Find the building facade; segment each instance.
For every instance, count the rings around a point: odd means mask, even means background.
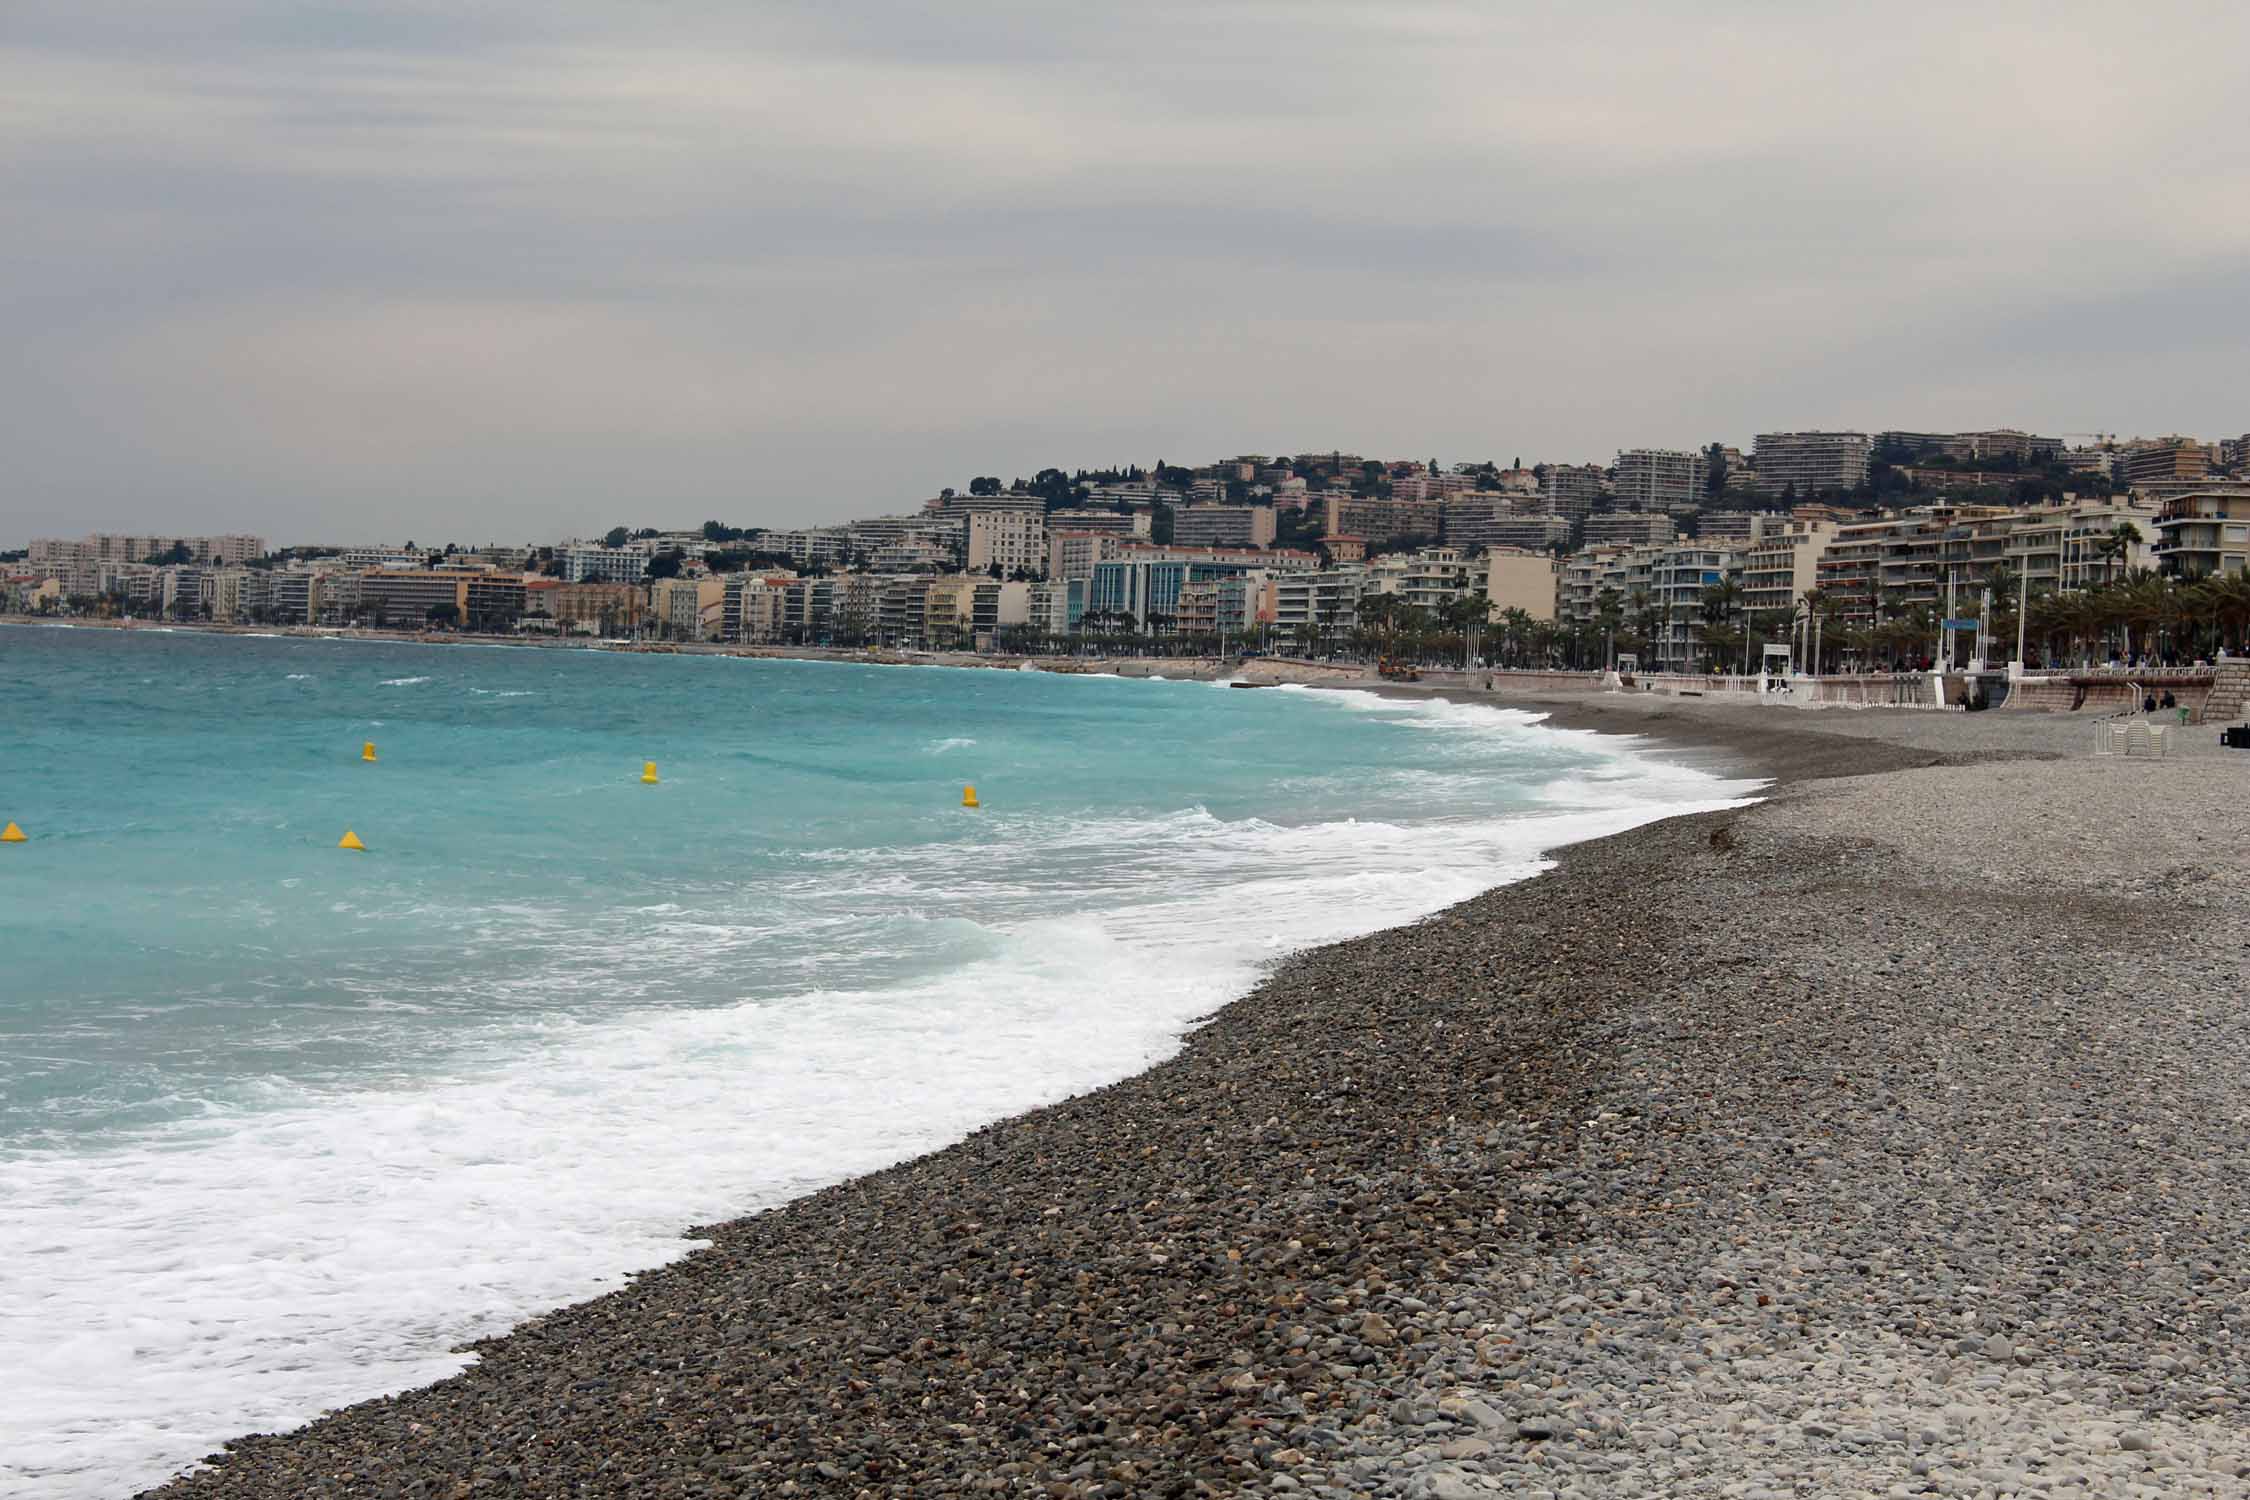
[[[1793,495],[1800,498],[1856,489],[1868,481],[1872,445],[1866,433],[1808,431],[1759,434],[1754,441],[1753,458],[1759,492],[1776,499]]]
[[[1183,546],[1229,547],[1267,547],[1275,543],[1277,532],[1276,515],[1273,506],[1190,505],[1174,512],[1173,544]]]
[[[1620,450],[1614,470],[1614,503],[1617,509],[1632,511],[1660,511],[1675,514],[1701,504],[1706,492],[1706,455],[1701,451],[1642,449]]]
[[[2250,558],[2250,484],[2203,487],[2166,497],[2154,524],[2157,535],[2155,555],[2164,571],[2195,577],[2243,573]]]
[[[966,515],[966,568],[972,572],[987,572],[996,568],[1002,575],[1044,573],[1048,565],[1047,532],[1044,510],[973,510]]]

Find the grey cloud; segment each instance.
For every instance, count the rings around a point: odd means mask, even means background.
[[[18,432],[0,508],[0,536],[92,524],[254,526],[285,536],[398,531],[545,535],[628,519],[810,520],[899,505],[972,473],[1318,444],[1424,456],[1594,458],[1631,443],[1688,444],[1795,422],[2243,430],[2232,320],[2250,247],[2250,166],[2232,124],[2250,23],[2230,8],[2159,4],[2137,29],[2093,4],[1851,11],[1756,3],[1688,8],[1381,4],[921,5],[504,3],[335,7],[197,0],[69,6],[12,7],[0,115],[0,321],[16,354],[0,378]]]

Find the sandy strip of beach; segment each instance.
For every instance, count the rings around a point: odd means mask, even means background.
[[[2092,759],[2085,725],[2065,717],[1775,711],[1584,701],[1556,706],[1557,722],[1636,733],[1778,779],[1759,806],[1672,820],[1562,851],[1556,869],[1409,926],[1295,956],[1144,1075],[982,1130],[955,1147],[699,1233],[711,1248],[483,1345],[477,1366],[433,1387],[353,1407],[290,1435],[245,1439],[163,1496],[1224,1495],[1273,1491],[1327,1496],[2250,1495],[2245,1224],[2250,1218],[2250,1014],[2240,1002],[2250,930],[2239,896],[2250,851],[2250,760],[2199,731],[2168,761]]]

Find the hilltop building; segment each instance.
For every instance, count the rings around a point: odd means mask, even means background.
[[[1870,468],[1871,446],[1866,433],[1807,431],[1758,434],[1754,442],[1753,459],[1759,492],[1775,499],[1790,495],[1808,499],[1820,494],[1853,490],[1867,483]]]
[[[1615,507],[1620,510],[1676,513],[1700,505],[1705,496],[1707,456],[1703,452],[1643,448],[1619,451],[1614,471]]]

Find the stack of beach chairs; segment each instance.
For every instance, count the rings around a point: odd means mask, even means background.
[[[2166,758],[2169,741],[2166,727],[2143,717],[2104,719],[2095,724],[2096,737],[2095,756],[2113,756]]]

